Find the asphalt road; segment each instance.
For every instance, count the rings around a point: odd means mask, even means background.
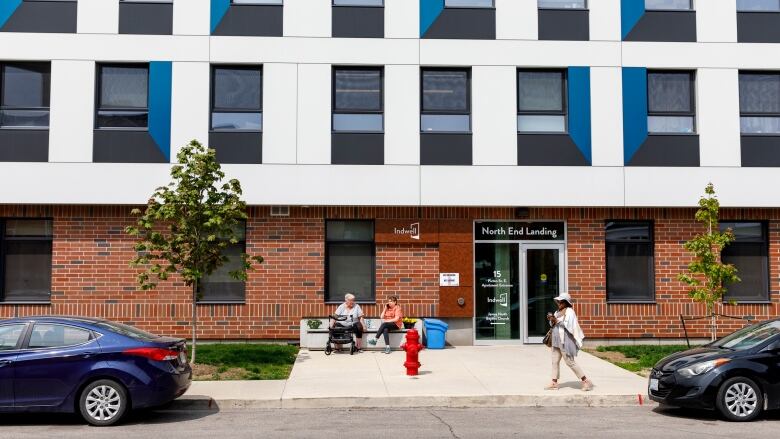
[[[751,424],[727,423],[707,412],[646,407],[620,408],[552,408],[368,410],[323,409],[311,410],[249,410],[180,412],[176,411],[154,411],[135,414],[118,427],[106,428],[89,427],[73,416],[31,415],[0,415],[0,438],[28,438],[142,438],[146,439],[201,438],[217,439],[248,438],[347,438],[351,439],[450,438],[609,438],[616,439],[774,437],[780,429],[780,413],[774,412]]]

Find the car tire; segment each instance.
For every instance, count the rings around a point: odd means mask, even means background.
[[[764,400],[761,388],[752,380],[745,377],[733,377],[724,382],[719,389],[716,399],[716,407],[721,414],[729,421],[742,422],[752,421],[762,414],[764,406]]]
[[[79,400],[79,409],[82,416],[88,423],[97,426],[107,426],[115,424],[121,420],[127,410],[129,401],[126,391],[123,386],[115,381],[107,379],[101,379],[93,382],[86,386],[81,393]]]

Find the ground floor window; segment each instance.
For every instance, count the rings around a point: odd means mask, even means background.
[[[373,302],[375,298],[375,258],[374,225],[373,221],[326,221],[326,281],[325,302],[340,302],[346,293],[353,293],[359,302]]]
[[[651,302],[655,300],[654,285],[654,253],[653,224],[648,221],[607,221],[605,230],[606,246],[606,278],[607,298],[608,302]]]
[[[763,222],[720,222],[721,230],[731,229],[735,237],[734,241],[722,250],[721,257],[723,262],[733,264],[737,269],[741,281],[727,286],[728,291],[724,297],[725,301],[750,302],[765,302],[769,300],[768,247],[767,224]]]
[[[51,293],[52,263],[52,221],[47,219],[0,219],[0,291],[0,299],[4,302],[49,302]]]
[[[246,252],[246,226],[245,222],[241,222],[236,228],[235,235],[238,239],[238,243],[230,244],[222,251],[223,256],[227,257],[227,261],[219,268],[211,274],[203,278],[201,282],[199,302],[204,303],[231,303],[236,302],[240,303],[245,301],[245,282],[237,279],[229,274],[241,269],[243,263],[242,258],[242,254]]]

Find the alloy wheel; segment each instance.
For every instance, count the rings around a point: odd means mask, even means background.
[[[105,385],[101,385],[92,389],[86,397],[86,410],[90,417],[98,421],[108,421],[114,418],[120,410],[122,402],[119,392],[111,386]]]
[[[724,396],[724,401],[727,409],[735,416],[743,418],[751,415],[756,411],[758,404],[758,397],[753,387],[743,382],[737,382],[728,387]]]

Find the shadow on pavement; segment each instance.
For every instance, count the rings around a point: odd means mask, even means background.
[[[164,424],[195,420],[219,413],[219,409],[207,410],[167,410],[163,408],[141,410],[130,412],[118,425],[125,426],[147,424]],[[88,425],[80,415],[56,413],[15,413],[0,415],[0,426],[33,426],[50,425],[55,426],[80,425],[84,426]]]
[[[662,406],[657,406],[652,411],[660,415],[676,418],[681,418],[692,419],[702,421],[719,422],[717,421],[726,422],[716,411],[681,408]],[[780,410],[766,411],[763,415],[754,422],[767,421],[780,421]]]

